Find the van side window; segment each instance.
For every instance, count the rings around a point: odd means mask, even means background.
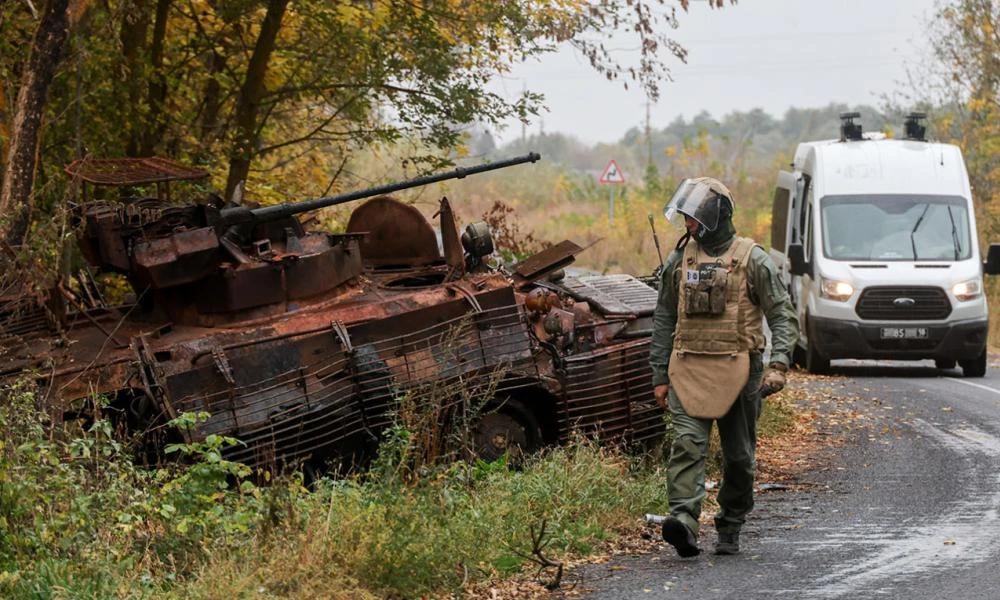
[[[782,252],[786,252],[788,240],[786,239],[787,221],[789,212],[791,195],[790,190],[782,187],[776,187],[772,207],[771,236],[771,247]]]
[[[803,174],[802,181],[802,187],[800,197],[803,204],[799,211],[800,221],[798,225],[798,232],[802,232],[806,231],[808,202],[811,195],[811,177],[807,174]],[[800,239],[801,243],[805,244],[806,240]],[[793,233],[793,241],[795,241],[795,237]],[[808,257],[808,250],[806,250],[807,255]]]
[[[810,195],[805,197],[802,213],[802,225],[803,229],[802,244],[804,248],[804,254],[807,261],[811,260],[812,241],[812,235],[813,231],[811,214],[813,204],[810,191]]]
[[[806,260],[809,261],[812,259],[811,254],[812,245],[811,241],[813,229],[813,222],[811,218],[811,203],[807,208],[807,212],[810,213],[807,217],[807,221],[804,245],[805,250],[804,252]]]

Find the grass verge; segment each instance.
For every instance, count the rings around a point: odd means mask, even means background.
[[[204,442],[171,447],[190,460],[155,470],[134,468],[126,448],[113,437],[110,425],[102,420],[83,429],[49,427],[30,389],[8,388],[0,396],[0,426],[6,434],[0,443],[0,598],[183,598],[228,600],[234,598],[401,598],[469,596],[515,574],[537,569],[545,582],[557,579],[556,564],[603,552],[621,532],[637,527],[639,514],[665,511],[664,477],[661,466],[582,439],[529,459],[517,470],[502,462],[422,465],[418,477],[402,463],[411,453],[397,445],[413,443],[414,436],[393,435],[369,473],[346,480],[321,479],[313,492],[306,491],[299,476],[282,477],[263,487],[247,467],[224,460],[224,447],[236,441],[210,435]],[[796,424],[791,405],[778,395],[767,400],[760,424],[761,437],[780,436]]]
[[[583,440],[532,459],[515,471],[502,462],[426,466],[417,479],[391,464],[380,464],[367,475],[345,480],[320,480],[314,492],[306,492],[298,476],[287,476],[260,487],[247,467],[224,460],[223,448],[234,441],[210,435],[203,443],[178,445],[173,450],[190,458],[183,464],[150,470],[136,468],[106,422],[100,421],[84,429],[52,429],[35,407],[35,397],[26,389],[5,389],[0,398],[0,426],[5,433],[0,450],[0,598],[406,598],[460,595],[519,571],[541,556],[556,562],[590,553],[621,530],[636,524],[636,516],[663,506],[663,479],[659,470],[614,450]],[[390,462],[407,454],[390,445],[378,460]]]

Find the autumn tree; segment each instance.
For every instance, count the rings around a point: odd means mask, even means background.
[[[0,185],[0,214],[6,219],[4,241],[13,246],[20,246],[27,231],[31,196],[34,183],[37,153],[41,135],[42,117],[48,91],[63,49],[69,27],[68,0],[48,0],[44,5],[31,43],[29,55],[21,76],[21,81],[14,109],[3,179]]]
[[[936,13],[928,25],[930,42],[936,60],[927,65],[928,70],[916,72],[911,99],[915,102],[931,108],[931,124],[939,138],[956,143],[962,148],[974,197],[979,238],[982,245],[1000,241],[1000,28],[1000,0],[950,0],[939,5]],[[988,301],[993,307],[1000,303],[1000,279],[993,277],[984,281]],[[996,344],[1000,339],[1000,327],[991,321],[990,344]]]
[[[58,30],[70,33],[65,60],[55,51],[47,53],[48,103],[36,90],[37,122],[47,124],[34,143],[14,142],[22,126],[8,128],[10,142],[0,139],[11,192],[7,201],[28,208],[31,192],[22,182],[32,152],[57,175],[61,165],[81,155],[108,156],[162,154],[202,164],[231,195],[238,183],[249,180],[248,191],[261,201],[268,193],[296,197],[327,189],[352,153],[376,144],[415,140],[411,165],[437,167],[462,141],[462,128],[473,121],[490,127],[512,117],[527,119],[538,112],[544,99],[531,92],[510,100],[490,91],[490,80],[509,71],[514,64],[556,49],[560,43],[571,43],[603,76],[643,87],[652,98],[657,97],[671,57],[684,59],[684,50],[668,37],[689,0],[537,0],[533,2],[469,2],[461,0],[376,0],[332,3],[324,0],[109,0],[94,4],[78,26]],[[633,35],[638,41],[638,57],[633,64],[619,62],[607,43],[615,33]],[[0,72],[34,72],[41,66],[15,52],[0,55]],[[29,3],[9,2],[0,5],[0,29],[15,15],[24,23]],[[43,15],[63,13],[66,0],[47,0]],[[721,6],[724,0],[710,0],[710,6]]]
[[[939,134],[950,138],[963,148],[973,190],[976,196],[977,216],[983,237],[991,241],[1000,231],[1000,29],[1000,3],[995,0],[953,0],[941,6],[932,23],[930,38],[936,61],[931,70],[922,80],[922,93],[916,97],[930,105],[941,107],[934,115]]]

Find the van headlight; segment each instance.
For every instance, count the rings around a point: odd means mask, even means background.
[[[853,286],[847,282],[820,277],[820,291],[822,297],[837,301],[847,301],[852,295],[854,291]]]
[[[982,284],[980,278],[969,280],[955,284],[952,288],[952,292],[959,301],[968,301],[979,297],[982,293]]]

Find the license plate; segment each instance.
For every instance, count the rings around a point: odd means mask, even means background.
[[[896,328],[881,328],[881,339],[924,339],[928,337],[928,328]]]

